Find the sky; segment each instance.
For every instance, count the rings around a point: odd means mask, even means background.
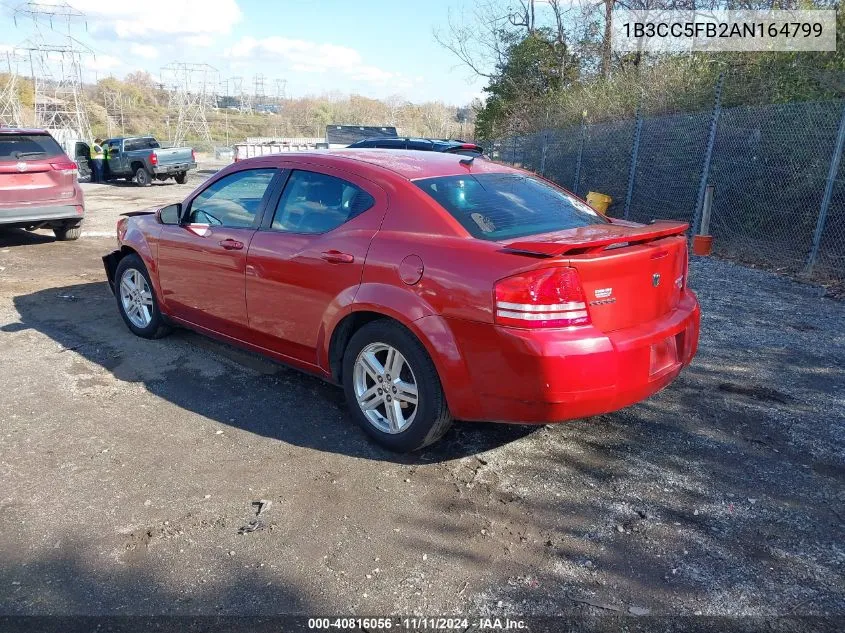
[[[140,68],[159,78],[162,65],[177,61],[209,64],[219,71],[220,80],[241,75],[251,86],[254,74],[266,75],[265,92],[272,96],[276,79],[285,79],[287,96],[318,95],[335,92],[381,98],[398,94],[413,102],[435,100],[461,106],[482,95],[484,82],[458,63],[457,59],[436,42],[431,31],[445,26],[450,12],[459,16],[471,0],[163,0],[146,0],[142,3],[111,0],[66,0],[72,7],[85,14],[84,20],[73,19],[70,26],[73,36],[95,52],[84,63],[84,81],[111,75],[120,78]],[[31,18],[19,15],[12,20],[13,8],[24,4],[23,0],[4,0],[0,10],[0,52],[31,38],[36,32]],[[53,40],[68,29],[67,19],[55,17],[52,30],[47,20],[41,20],[38,28],[44,38]],[[41,3],[60,4],[65,0],[37,0]]]

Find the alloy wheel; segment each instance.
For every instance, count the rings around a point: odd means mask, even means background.
[[[418,401],[418,385],[412,369],[401,352],[388,344],[376,342],[368,345],[361,350],[355,362],[353,379],[355,396],[359,406],[370,423],[380,431],[391,434],[400,433],[411,425],[417,413]]]
[[[153,309],[153,301],[152,292],[143,274],[135,268],[127,268],[122,275],[120,282],[120,297],[124,311],[132,324],[141,329],[148,327],[152,321]]]

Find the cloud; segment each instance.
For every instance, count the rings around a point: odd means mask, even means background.
[[[129,51],[132,57],[140,57],[146,59],[154,59],[159,56],[158,49],[154,46],[134,43],[129,47]]]
[[[401,73],[388,71],[374,66],[365,64],[360,53],[352,48],[332,44],[293,39],[276,36],[260,39],[246,35],[224,51],[224,56],[234,60],[246,58],[279,62],[280,59],[287,62],[290,69],[295,72],[314,73],[339,72],[353,80],[382,85],[389,83],[402,87],[410,86],[414,83]]]
[[[185,43],[189,46],[197,48],[204,48],[209,47],[213,45],[215,41],[213,37],[209,35],[205,34],[197,35],[189,36],[185,37]]]
[[[91,25],[93,30],[111,30],[121,38],[128,39],[140,36],[171,35],[181,34],[195,36],[205,34],[228,34],[236,23],[244,17],[236,0],[145,0],[142,4],[99,0],[67,0],[71,6],[85,14],[87,22]]]
[[[103,71],[105,70],[109,70],[122,65],[122,61],[119,59],[110,55],[105,55],[101,54],[89,59],[86,65],[88,69]]]

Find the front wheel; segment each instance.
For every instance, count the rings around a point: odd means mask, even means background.
[[[145,167],[142,166],[137,168],[134,177],[135,183],[139,186],[145,187],[150,186],[152,182],[152,178],[150,174]]]
[[[368,323],[354,334],[344,354],[343,371],[343,382],[347,403],[352,415],[369,435],[383,446],[393,451],[408,452],[420,449],[440,439],[450,427],[452,420],[435,366],[422,344],[411,333],[398,323],[384,320]]]
[[[170,327],[163,321],[147,270],[139,256],[132,254],[121,259],[116,268],[115,275],[115,293],[119,310],[124,321],[130,330],[139,337],[151,339],[159,338],[169,333]]]
[[[180,172],[175,175],[175,180],[177,184],[185,184],[187,179],[187,173],[185,172]]]

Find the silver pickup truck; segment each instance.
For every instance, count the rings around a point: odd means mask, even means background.
[[[162,148],[154,137],[128,137],[107,139],[103,144],[106,157],[104,172],[106,180],[124,179],[133,181],[140,186],[149,186],[155,178],[163,181],[173,177],[178,184],[185,184],[188,171],[197,167],[194,151],[188,147]]]

